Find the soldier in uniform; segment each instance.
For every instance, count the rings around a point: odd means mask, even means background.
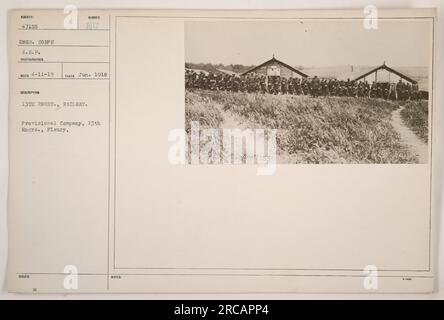
[[[295,80],[294,78],[290,78],[289,77],[287,86],[288,90],[288,94],[292,95],[296,93],[294,91],[294,86]]]
[[[326,81],[325,79],[321,81],[321,94],[324,96],[328,96],[329,94],[327,80]]]
[[[366,79],[364,82],[364,97],[365,97],[369,98],[370,96],[370,85]]]
[[[287,94],[288,92],[288,83],[287,78],[281,78],[281,93],[283,94]]]
[[[406,100],[410,100],[411,99],[412,91],[412,85],[409,83],[408,82],[407,87]]]
[[[265,76],[261,76],[260,79],[260,85],[261,91],[262,93],[266,93],[267,91],[267,80]]]
[[[312,79],[311,86],[311,93],[312,97],[318,97],[319,94],[320,84],[321,86],[319,78],[316,76]]]
[[[281,78],[277,76],[275,79],[274,86],[275,86],[274,88],[274,92],[276,95],[281,93]]]
[[[389,98],[389,92],[390,94],[389,85],[391,84],[384,84],[383,87],[383,98],[386,100],[390,99]]]
[[[274,78],[273,76],[269,76],[268,79],[268,91],[270,94],[274,94]]]
[[[348,80],[344,82],[345,94],[343,94],[347,97],[353,96],[352,95],[352,90],[351,86],[350,79],[346,79]]]
[[[328,87],[329,93],[331,96],[335,96],[336,94],[336,90],[335,79],[330,79],[328,82]]]
[[[370,97],[372,98],[376,98],[377,96],[377,89],[376,82],[374,81],[371,86],[370,91]]]
[[[300,95],[302,95],[303,94],[301,84],[301,80],[298,78],[296,78],[294,84],[294,88],[295,94]]]
[[[417,83],[414,83],[412,86],[412,94],[411,99],[414,100],[418,100],[420,98],[419,93],[419,87]]]
[[[185,73],[185,88],[188,89],[190,88],[191,80],[191,74],[190,70],[186,70]]]
[[[363,95],[363,83],[361,82],[358,83],[357,91],[357,95],[358,97],[362,97]]]
[[[403,83],[401,79],[400,78],[397,84],[396,83],[396,87],[397,99],[400,100],[404,100],[404,87]]]

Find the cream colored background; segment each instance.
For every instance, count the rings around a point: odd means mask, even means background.
[[[342,1],[342,5],[345,5],[343,3]],[[254,174],[253,170],[252,173],[253,174]],[[331,3],[331,2],[332,1],[328,2]],[[354,3],[356,3],[355,1]],[[331,4],[330,3],[330,5],[331,5]]]

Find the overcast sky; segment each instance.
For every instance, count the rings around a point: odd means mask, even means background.
[[[430,20],[379,20],[379,30],[365,30],[362,21],[318,21],[302,21],[267,22],[245,21],[185,22],[185,62],[257,65],[271,58],[274,53],[276,58],[293,66],[323,66],[356,65],[377,66],[386,61],[388,65],[399,66],[421,66],[425,67],[429,65],[431,50],[431,28],[432,24]]]

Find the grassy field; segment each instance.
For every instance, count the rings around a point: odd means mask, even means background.
[[[199,121],[202,128],[226,128],[226,119],[233,119],[244,128],[256,129],[261,128],[277,129],[278,163],[415,163],[415,159],[401,142],[399,136],[391,125],[391,112],[399,106],[394,102],[366,98],[326,97],[314,98],[303,96],[279,96],[264,94],[256,94],[208,91],[186,92],[186,128],[190,127],[190,121]]]
[[[401,117],[408,127],[418,135],[420,139],[426,143],[428,142],[428,101],[408,101],[404,106],[404,108],[401,112]]]

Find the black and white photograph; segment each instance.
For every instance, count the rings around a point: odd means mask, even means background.
[[[194,123],[197,130],[218,129],[218,138],[228,129],[253,130],[275,130],[276,162],[282,164],[428,164],[429,125],[431,90],[430,79],[432,44],[432,22],[425,20],[403,19],[379,19],[377,26],[367,27],[362,19],[328,19],[324,20],[296,19],[285,21],[198,21],[185,23],[185,125],[189,137]],[[219,156],[210,156],[210,162],[219,163]],[[247,157],[244,145],[243,160]]]

